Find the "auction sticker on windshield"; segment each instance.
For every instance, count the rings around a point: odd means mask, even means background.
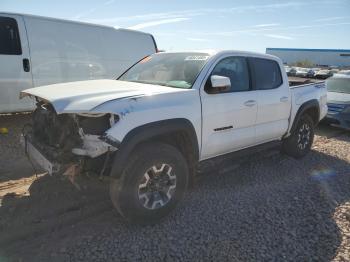
[[[205,60],[204,61],[208,59],[210,57],[208,56],[187,56],[185,59],[185,61],[201,61]]]

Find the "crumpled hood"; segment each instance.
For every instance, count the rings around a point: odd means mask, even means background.
[[[115,80],[90,80],[48,85],[24,90],[20,94],[21,98],[29,95],[41,98],[51,103],[58,114],[63,113],[72,113],[87,112],[91,111],[96,107],[104,103],[112,100],[143,96],[149,96],[159,94],[178,92],[185,91],[180,89],[155,85],[145,84]]]
[[[342,93],[332,92],[328,91],[327,94],[327,102],[330,103],[335,103],[350,104],[350,94]]]

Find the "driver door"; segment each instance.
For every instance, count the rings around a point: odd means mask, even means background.
[[[257,102],[256,92],[251,89],[250,79],[247,60],[245,57],[230,56],[221,59],[214,65],[206,80],[205,86],[201,88],[200,92],[202,104],[202,141],[201,160],[213,157],[219,155],[232,152],[255,144],[255,127],[257,111]],[[211,84],[210,77],[213,75],[228,77],[231,83],[231,88],[222,92],[211,92]]]

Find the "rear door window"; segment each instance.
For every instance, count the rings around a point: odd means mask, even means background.
[[[18,27],[16,20],[14,18],[4,17],[0,17],[0,55],[20,55],[22,54],[21,45],[19,34]]]
[[[249,58],[249,61],[252,72],[254,89],[259,90],[264,90],[273,89],[277,88],[282,85],[283,82],[279,64],[276,61],[267,59],[259,58]]]

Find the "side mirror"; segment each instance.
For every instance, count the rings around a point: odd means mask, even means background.
[[[211,83],[212,91],[216,93],[216,92],[220,92],[229,91],[231,87],[231,85],[230,78],[222,76],[216,75],[212,75],[210,81],[211,79]]]

